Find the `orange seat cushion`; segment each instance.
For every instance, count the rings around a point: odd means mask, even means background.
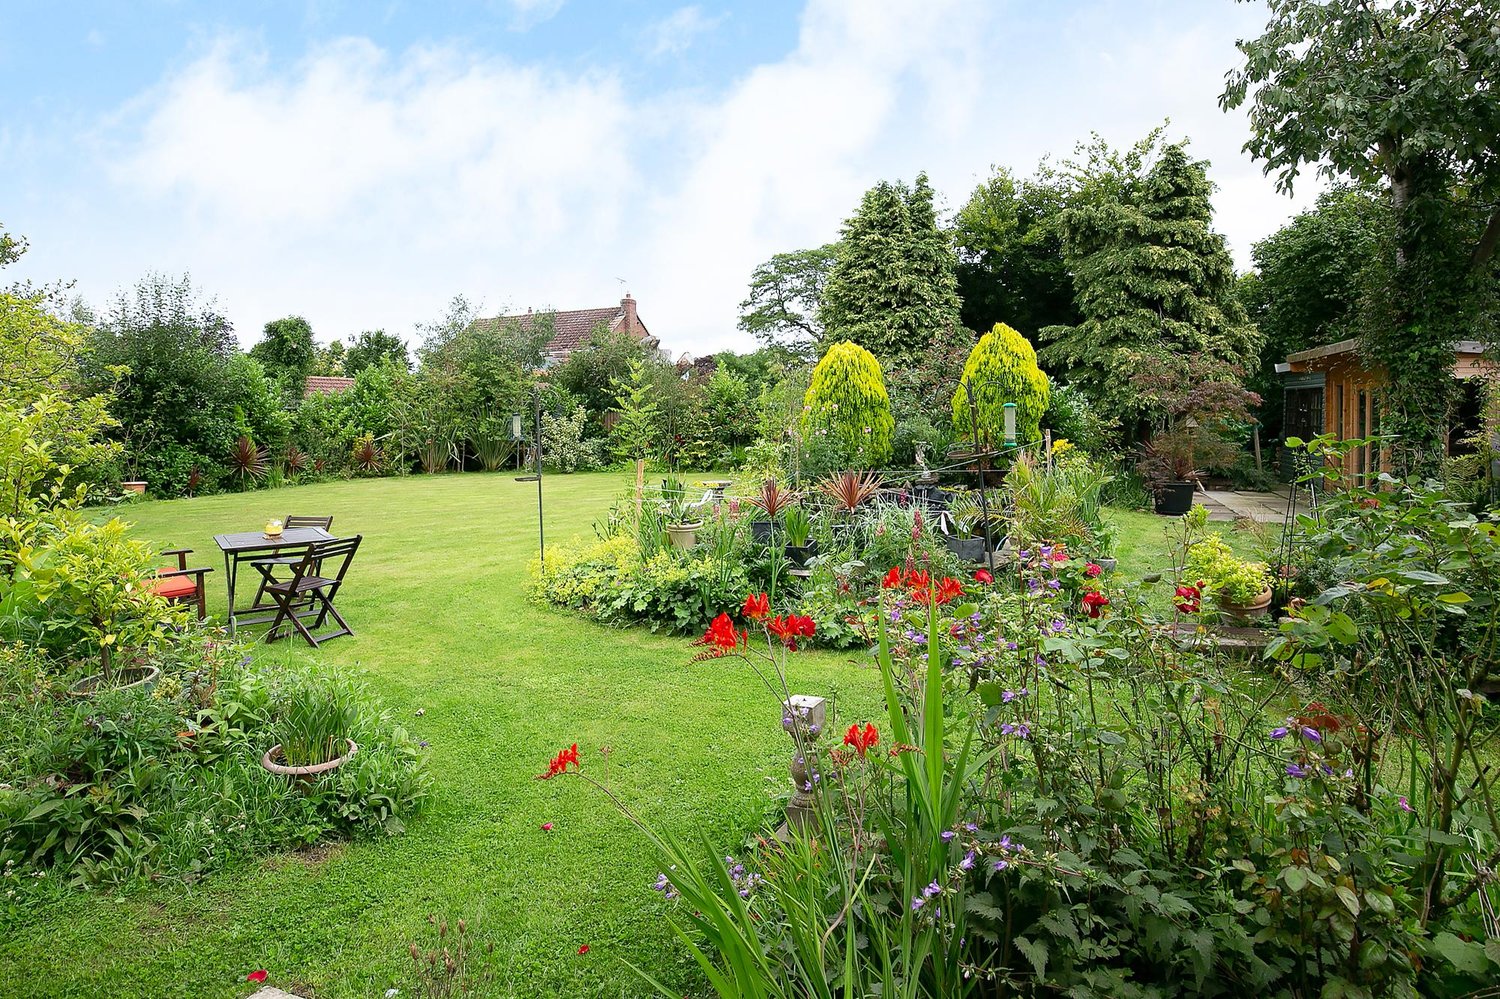
[[[196,577],[188,575],[155,578],[147,582],[148,587],[159,596],[169,599],[173,599],[196,595],[197,588]]]

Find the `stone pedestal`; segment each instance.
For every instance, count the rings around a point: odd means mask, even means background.
[[[787,805],[787,820],[776,831],[777,838],[784,841],[788,838],[790,828],[805,830],[816,825],[817,814],[814,796],[821,775],[817,772],[814,746],[826,723],[826,702],[824,698],[805,695],[792,695],[783,705],[783,728],[794,740],[795,749],[789,770],[793,785],[793,794]]]

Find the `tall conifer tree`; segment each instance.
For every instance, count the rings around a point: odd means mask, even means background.
[[[1082,203],[1064,212],[1065,251],[1073,275],[1083,322],[1073,326],[1055,326],[1041,330],[1043,364],[1086,392],[1104,415],[1128,425],[1153,416],[1150,397],[1136,383],[1137,376],[1159,370],[1165,362],[1192,356],[1242,367],[1254,360],[1260,337],[1236,296],[1233,264],[1222,236],[1211,231],[1211,189],[1203,163],[1191,161],[1180,144],[1166,147],[1156,165],[1138,182],[1112,197]]]

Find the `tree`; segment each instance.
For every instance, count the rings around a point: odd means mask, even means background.
[[[250,349],[250,356],[259,362],[270,376],[282,384],[284,391],[293,399],[300,399],[308,376],[317,357],[312,328],[303,317],[293,316],[269,322],[265,325],[263,339]]]
[[[767,348],[779,348],[796,356],[812,357],[823,338],[823,327],[819,318],[825,285],[837,258],[838,248],[835,243],[811,249],[778,254],[756,267],[752,273],[749,295],[740,305],[739,328],[750,333]]]
[[[347,377],[357,377],[360,372],[389,358],[410,370],[411,363],[406,344],[401,338],[382,329],[362,332],[355,337],[344,351],[343,362],[343,374]]]
[[[583,404],[588,411],[596,433],[602,433],[602,415],[616,406],[616,385],[630,378],[632,366],[645,361],[647,352],[642,343],[624,330],[611,331],[606,324],[601,324],[592,332],[588,345],[572,352],[564,363],[551,371],[548,379],[551,384],[567,392]]]
[[[615,458],[622,460],[632,460],[650,458],[662,452],[661,411],[656,402],[656,393],[645,364],[637,360],[631,365],[628,380],[622,381],[617,388],[618,408],[613,411],[620,415],[611,432],[611,445]]]
[[[1392,213],[1393,242],[1382,296],[1388,305],[1385,316],[1372,314],[1362,334],[1364,356],[1394,374],[1381,397],[1384,428],[1401,437],[1393,451],[1399,468],[1431,471],[1441,457],[1453,392],[1453,343],[1475,327],[1493,335],[1497,280],[1495,249],[1500,242],[1500,98],[1500,46],[1495,39],[1495,4],[1481,0],[1428,3],[1403,0],[1378,5],[1362,0],[1269,0],[1270,18],[1261,37],[1238,43],[1245,63],[1231,72],[1219,103],[1228,111],[1249,103],[1251,136],[1245,147],[1289,192],[1303,167],[1312,164],[1321,174],[1380,186]]]
[[[113,391],[112,411],[121,425],[116,433],[123,444],[127,477],[147,479],[155,493],[172,496],[185,492],[195,469],[203,480],[199,489],[207,491],[223,476],[232,445],[242,434],[276,450],[285,442],[290,422],[269,386],[259,364],[239,353],[232,326],[211,301],[203,301],[189,279],[150,274],[129,293],[119,293],[90,334],[81,374],[96,391]]]
[[[1061,217],[1070,196],[1066,177],[1044,167],[1035,178],[1018,179],[1007,169],[999,168],[989,180],[977,186],[954,220],[954,238],[958,249],[957,278],[963,325],[972,330],[986,330],[1003,321],[1028,334],[1053,325],[1074,325],[1082,319],[1076,308],[1072,279],[1063,255]]]
[[[836,449],[836,456],[846,468],[879,468],[891,457],[894,421],[880,363],[870,351],[857,344],[846,341],[832,345],[814,369],[804,400],[803,433],[811,447],[817,437]]]
[[[882,182],[864,194],[859,211],[844,224],[837,259],[825,285],[819,317],[824,326],[823,342],[851,341],[883,358],[904,362],[917,358],[932,340],[960,324],[960,307],[955,273],[956,259],[946,235],[937,226],[932,191],[925,174],[919,174],[913,187]]]
[[[1343,186],[1320,195],[1314,208],[1298,215],[1278,231],[1255,244],[1252,254],[1256,272],[1240,278],[1239,297],[1264,337],[1258,365],[1247,385],[1262,396],[1261,421],[1271,437],[1281,435],[1281,379],[1274,367],[1290,353],[1359,336],[1365,316],[1365,303],[1378,270],[1372,266],[1384,253],[1391,235],[1388,205],[1373,192]]]
[[[1152,416],[1150,404],[1136,389],[1136,375],[1156,368],[1164,357],[1198,354],[1240,366],[1253,360],[1260,340],[1236,296],[1234,268],[1222,236],[1211,231],[1211,190],[1204,163],[1189,161],[1182,144],[1168,146],[1141,180],[1116,184],[1113,177],[1084,191],[1064,213],[1065,250],[1077,292],[1081,323],[1042,330],[1042,360],[1087,394],[1104,417],[1131,428]]]
[[[344,363],[346,348],[341,340],[335,339],[326,345],[315,349],[314,361],[309,371],[310,375],[338,377],[344,376]]]
[[[962,382],[951,397],[954,430],[961,436],[973,435],[977,421],[981,444],[986,447],[1004,440],[1004,405],[1014,404],[1016,411],[1016,440],[1023,445],[1040,440],[1040,422],[1048,407],[1051,383],[1038,365],[1036,353],[1029,341],[1014,329],[998,322],[972,349],[963,369]]]

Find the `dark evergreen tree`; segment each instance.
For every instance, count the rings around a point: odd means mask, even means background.
[[[931,342],[960,324],[960,304],[955,273],[956,259],[947,235],[938,228],[932,190],[924,174],[919,174],[913,187],[882,181],[864,195],[858,212],[844,224],[837,260],[825,286],[819,317],[823,325],[823,347],[848,339],[884,359],[905,362],[917,359]]]
[[[1211,231],[1211,189],[1203,163],[1190,160],[1181,144],[1165,147],[1158,162],[1139,181],[1125,185],[1113,196],[1091,198],[1063,212],[1064,250],[1073,275],[1082,322],[1042,330],[1044,367],[1085,391],[1102,414],[1128,428],[1154,416],[1152,397],[1141,389],[1138,379],[1160,369],[1164,360],[1192,356],[1238,368],[1254,362],[1260,337],[1236,296],[1234,268],[1222,236]]]

